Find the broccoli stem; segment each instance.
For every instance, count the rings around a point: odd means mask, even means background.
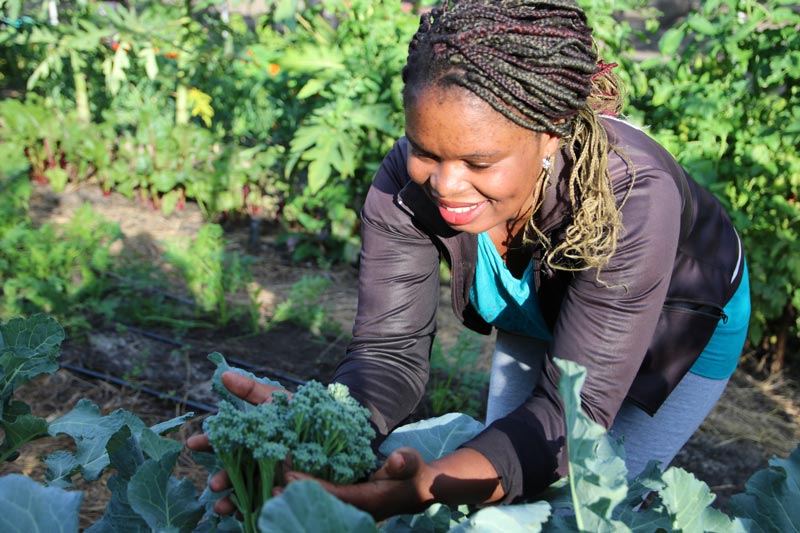
[[[272,490],[274,486],[277,461],[270,459],[259,459],[258,464],[261,486],[261,502],[260,507],[272,497]]]
[[[246,533],[257,533],[256,525],[254,521],[253,503],[250,498],[251,493],[252,479],[254,476],[255,463],[248,452],[242,448],[240,448],[232,452],[221,454],[221,460],[231,482],[233,489],[231,499],[243,516],[244,526]]]

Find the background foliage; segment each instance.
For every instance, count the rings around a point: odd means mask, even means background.
[[[20,177],[48,183],[58,192],[70,183],[90,181],[169,212],[196,201],[210,223],[251,219],[277,221],[293,258],[326,264],[357,259],[358,213],[371,177],[389,146],[403,132],[399,72],[404,63],[407,43],[418,25],[418,8],[395,0],[324,0],[306,3],[289,0],[266,2],[267,11],[255,19],[237,13],[236,6],[247,2],[191,1],[169,3],[145,0],[124,4],[86,0],[57,2],[57,21],[47,9],[48,3],[0,0],[0,186],[4,192],[26,187]],[[627,115],[664,143],[689,171],[726,204],[742,236],[751,271],[754,310],[750,339],[775,357],[776,368],[784,364],[788,346],[797,345],[800,298],[800,257],[798,253],[800,169],[800,108],[798,101],[800,66],[800,14],[791,0],[709,0],[660,39],[661,55],[641,62],[633,55],[633,40],[647,38],[624,21],[623,13],[645,8],[645,0],[581,0],[595,29],[602,59],[620,63],[619,73],[629,88]],[[11,209],[25,226],[24,206],[7,204],[2,210]],[[658,16],[647,16],[644,31],[658,28]],[[108,233],[94,237],[98,247],[114,237]],[[20,292],[5,284],[4,298]],[[2,269],[10,266],[9,255],[0,259]]]

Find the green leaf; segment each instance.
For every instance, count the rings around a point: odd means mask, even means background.
[[[393,450],[405,446],[413,447],[420,453],[426,462],[440,458],[456,449],[462,444],[474,437],[484,429],[484,425],[466,414],[458,413],[449,413],[442,416],[428,419],[402,426],[394,430],[382,443],[379,450],[384,455],[389,455]]]
[[[89,529],[86,533],[143,533],[152,531],[145,521],[131,506],[128,500],[128,488],[130,479],[144,462],[144,455],[137,441],[133,438],[129,426],[124,426],[109,439],[106,449],[116,473],[108,479],[107,487],[111,491],[111,496],[102,518]]]
[[[327,81],[316,78],[313,78],[309,80],[297,94],[297,99],[302,100],[314,95],[318,94],[327,85]]]
[[[68,176],[66,170],[59,167],[52,168],[49,168],[45,170],[44,174],[53,189],[54,192],[58,193],[63,191],[68,182]]]
[[[694,15],[696,16],[690,16],[687,21],[689,27],[702,35],[711,36],[716,34],[719,30],[718,26],[713,23],[708,19],[701,16]]]
[[[140,58],[144,60],[145,71],[147,76],[150,80],[155,80],[158,74],[159,70],[156,58],[155,50],[151,47],[147,47],[140,50],[137,55]]]
[[[68,451],[60,450],[49,455],[45,460],[47,467],[45,478],[45,482],[48,486],[52,486],[62,488],[70,488],[74,486],[71,480],[72,476],[80,469],[80,464],[74,454]]]
[[[685,470],[677,468],[670,468],[663,475],[666,486],[660,493],[661,500],[673,517],[672,531],[710,531],[719,532],[734,531],[734,525],[730,518],[720,511],[708,506],[714,501],[715,497],[710,491],[707,485]]]
[[[667,57],[671,57],[675,55],[684,37],[684,33],[680,28],[672,27],[663,34],[659,41],[659,47],[661,54]]]
[[[18,450],[26,443],[47,435],[47,429],[48,425],[46,420],[29,414],[25,414],[14,418],[13,422],[6,419],[0,419],[0,427],[2,427],[4,434],[4,439],[0,445],[0,465],[8,457]]]
[[[487,507],[477,512],[467,520],[450,530],[453,533],[473,532],[484,533],[502,533],[514,531],[538,532],[542,531],[542,527],[549,519],[551,512],[551,506],[546,502],[536,502],[534,503],[501,507]]]
[[[750,520],[751,531],[755,533],[766,533],[771,531],[790,532],[800,532],[800,460],[800,444],[794,450],[786,460],[773,457],[769,462],[768,467],[755,473],[745,484],[745,493],[732,496],[728,503],[728,507],[734,516]]]
[[[582,412],[580,391],[586,378],[586,369],[573,362],[556,358],[555,363],[560,369],[559,391],[564,402],[567,436],[567,449],[569,456],[569,475],[575,511],[575,519],[579,529],[589,531],[628,531],[627,526],[611,518],[615,507],[624,500],[627,494],[627,471],[618,446],[607,437],[604,428],[591,420]]]
[[[60,346],[65,337],[63,328],[52,318],[43,314],[36,314],[27,319],[19,318],[13,319],[6,324],[0,324],[0,417],[3,417],[3,406],[16,388],[41,374],[54,372],[59,368],[56,360],[60,353]]]
[[[106,446],[110,438],[125,425],[129,426],[134,435],[139,435],[146,427],[142,421],[135,415],[120,409],[106,416],[102,416],[98,407],[89,400],[81,399],[73,410],[66,415],[50,423],[48,431],[52,437],[62,433],[71,436],[75,441],[77,449],[76,460],[80,463],[82,476],[89,481],[96,480],[109,463],[109,458],[106,452]]]
[[[141,515],[153,531],[192,532],[205,511],[198,500],[196,491],[191,481],[187,479],[179,480],[171,475],[180,453],[176,451],[165,455],[159,460],[148,459],[132,477],[128,485],[128,500],[132,508]]]
[[[0,531],[7,533],[28,533],[36,531],[45,531],[49,533],[70,533],[78,531],[79,512],[82,496],[81,492],[69,492],[57,487],[45,487],[28,477],[20,474],[11,474],[0,477],[0,504],[3,510],[0,514]]]
[[[299,532],[332,533],[346,532],[351,533],[375,533],[379,531],[373,519],[369,514],[339,500],[325,490],[316,481],[304,480],[290,483],[280,497],[270,499],[263,507],[258,522],[259,530],[272,533],[295,533]]]

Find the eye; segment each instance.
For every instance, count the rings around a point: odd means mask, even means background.
[[[436,159],[432,155],[410,144],[410,154],[414,157],[418,159],[432,160]]]
[[[492,165],[489,163],[483,162],[465,161],[465,165],[472,170],[479,171],[489,169]]]

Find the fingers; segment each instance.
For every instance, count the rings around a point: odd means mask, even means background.
[[[267,385],[259,382],[235,372],[228,371],[222,374],[221,378],[224,385],[229,391],[238,397],[253,404],[265,403],[272,400],[272,392],[279,391],[283,391],[284,389]]]
[[[189,437],[186,441],[186,447],[193,451],[204,452],[209,452],[213,451],[209,443],[207,434],[197,434]]]
[[[404,480],[412,478],[418,473],[424,462],[418,452],[412,448],[400,448],[390,453],[383,465],[371,478],[375,480]]]

